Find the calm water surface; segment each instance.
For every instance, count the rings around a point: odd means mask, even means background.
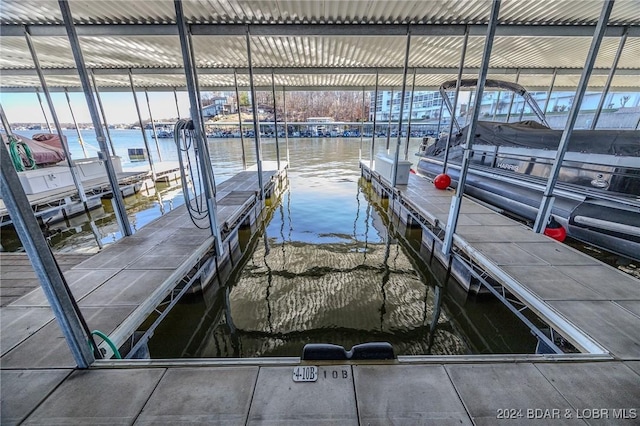
[[[289,189],[277,200],[272,200],[259,234],[241,236],[245,254],[240,266],[222,288],[213,285],[202,297],[191,298],[175,308],[156,331],[150,343],[152,358],[299,356],[305,343],[333,343],[349,348],[356,344],[371,341],[389,341],[399,354],[532,353],[536,342],[528,331],[497,302],[490,300],[466,300],[465,296],[459,297],[456,283],[436,280],[420,254],[420,233],[407,234],[387,216],[387,204],[374,195],[366,182],[361,182],[358,164],[360,140],[356,138],[290,139]],[[225,170],[238,171],[238,140],[215,140],[210,143],[214,165],[223,164]],[[275,159],[274,141],[266,140],[262,151],[266,160]],[[385,152],[386,142],[377,140],[378,152]],[[410,153],[416,152],[419,139],[411,143]],[[370,145],[367,140],[364,145],[367,159]],[[281,153],[286,156],[282,140]]]

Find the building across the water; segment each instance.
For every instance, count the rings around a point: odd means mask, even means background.
[[[598,128],[634,128],[640,117],[640,92],[610,92],[607,96]],[[446,107],[442,108],[442,98],[438,91],[416,91],[413,95],[413,106],[410,108],[411,92],[405,92],[402,120],[408,120],[410,113],[412,121],[437,121],[442,113],[442,123],[449,123],[450,114]],[[523,112],[524,100],[517,95],[512,101],[510,92],[489,91],[484,94],[480,113],[483,118],[498,121],[505,121],[508,115],[510,121],[516,121],[532,113],[527,107]],[[536,91],[530,93],[542,109],[546,105],[549,124],[555,128],[564,126],[568,112],[574,100],[575,92],[552,92],[549,100],[547,100],[548,91]],[[401,91],[381,91],[378,93],[377,106],[371,98],[369,121],[373,121],[375,109],[378,123],[388,121],[397,122],[400,115]],[[578,119],[577,128],[584,128],[590,125],[590,121],[601,97],[601,92],[586,92],[581,107],[586,116]],[[474,93],[461,91],[456,112],[456,117],[465,117],[475,101]],[[608,121],[605,116],[615,113],[617,114]],[[453,100],[453,91],[449,95]]]

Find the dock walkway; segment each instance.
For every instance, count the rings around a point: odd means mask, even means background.
[[[2,424],[105,424],[165,425],[188,424],[251,425],[316,425],[320,424],[353,425],[484,425],[507,424],[587,425],[592,424],[637,425],[640,411],[640,361],[565,362],[554,360],[461,358],[454,357],[418,364],[319,365],[317,382],[297,383],[292,381],[293,370],[298,361],[268,361],[259,366],[257,360],[220,362],[216,365],[182,360],[169,364],[158,362],[121,363],[118,367],[96,367],[86,371],[75,371],[71,368],[27,370],[2,369]]]
[[[116,346],[120,346],[171,292],[182,279],[212,247],[213,239],[209,230],[196,227],[192,222],[184,205],[159,218],[131,236],[122,239],[65,272],[64,276],[91,330],[97,329],[109,336]],[[71,367],[75,365],[42,289],[38,288],[2,308],[1,362],[3,368],[32,368]],[[219,226],[224,230],[236,225],[243,212],[248,214],[255,204],[258,190],[257,172],[244,171],[219,185],[217,193]],[[273,187],[278,174],[276,170],[262,171],[265,188]]]
[[[464,196],[453,244],[455,248],[482,268],[545,321],[584,352],[598,353],[603,349],[620,360],[640,360],[640,281],[581,252],[541,234],[536,234],[520,223],[510,219]],[[399,185],[392,192],[388,182],[376,174],[374,166],[373,179],[393,194],[389,203],[405,222],[410,210],[422,220],[443,231],[446,227],[453,190],[437,190],[429,179],[410,174],[408,185]],[[370,173],[367,162],[362,162],[363,173]]]

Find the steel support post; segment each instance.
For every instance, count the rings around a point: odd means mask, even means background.
[[[365,112],[365,89],[363,86],[362,91],[362,112],[361,117],[360,136],[359,157],[359,161],[363,160],[362,159],[363,137],[364,130]]]
[[[620,40],[618,48],[616,53],[605,84],[602,95],[600,99],[593,119],[589,130],[595,130],[598,121],[611,85],[613,79],[623,50],[628,36],[628,27],[625,27],[623,34]]]
[[[77,167],[71,156],[66,139],[64,135],[47,85],[31,36],[26,27],[24,27],[25,38],[46,100],[59,137],[61,145],[65,155],[71,174],[72,178],[80,199],[83,204],[86,212],[88,209],[86,196]],[[46,119],[46,114],[44,114],[44,107],[38,90],[37,92],[41,107]],[[50,133],[52,133],[48,120],[47,125]]]
[[[0,185],[2,198],[10,215],[17,233],[27,253],[44,292],[54,313],[77,366],[83,369],[87,368],[96,360],[89,345],[89,336],[85,333],[80,314],[74,308],[74,304],[64,282],[64,278],[59,269],[38,224],[9,156],[2,154],[0,158],[1,171],[0,176]]]
[[[593,67],[603,38],[605,33],[610,14],[614,4],[614,0],[605,0],[596,27],[585,63],[572,105],[570,109],[566,125],[561,137],[554,162],[546,185],[533,229],[536,233],[542,233],[546,226],[550,215],[553,202],[553,191],[557,182],[559,174],[568,145],[575,125]]]
[[[462,51],[460,54],[460,62],[458,65],[458,75],[456,78],[456,90],[453,96],[453,105],[450,104],[448,95],[444,92],[440,92],[440,96],[442,96],[442,104],[446,101],[448,106],[450,107],[449,111],[451,114],[451,119],[449,125],[449,132],[447,135],[447,144],[444,148],[444,161],[442,165],[442,173],[447,173],[447,162],[449,159],[449,146],[451,143],[451,137],[453,134],[453,125],[458,123],[456,120],[456,110],[458,107],[458,98],[460,95],[460,85],[462,81],[462,72],[464,69],[464,64],[467,54],[467,46],[469,43],[469,26],[467,25],[464,30],[464,39],[462,42]],[[440,133],[436,133],[436,140],[440,137]]]
[[[175,106],[176,104],[177,118],[180,119],[181,117],[181,115],[178,100],[177,94],[177,90],[174,88],[173,92],[174,96]],[[142,127],[142,123],[140,123],[141,125]]]
[[[247,170],[246,156],[244,142],[244,138],[242,126],[242,119],[240,107],[240,102],[238,85],[237,80],[237,72],[234,68],[234,85],[236,97],[237,108],[238,120],[240,132],[240,136],[242,157],[243,170]]]
[[[188,33],[181,0],[174,0],[174,5],[176,13],[176,20],[179,34],[186,81],[190,103],[191,111],[190,111],[194,129],[194,137],[203,178],[204,195],[207,204],[209,224],[211,232],[215,239],[216,253],[221,255],[224,251],[220,230],[218,225],[217,206],[215,196],[213,172],[210,158],[208,153],[206,137],[203,133],[204,128],[201,119],[200,107],[196,90],[194,71],[194,67],[189,42]]]
[[[286,102],[286,91],[284,85],[283,88],[283,110],[284,120],[285,132],[286,152],[287,166],[289,166],[290,157],[289,156],[289,148],[288,127],[287,115]]]
[[[388,122],[388,126],[386,142],[386,146],[387,154],[389,153],[390,142],[391,132],[392,134],[391,127],[392,116],[393,104],[394,91],[392,88],[390,95],[390,104]]]
[[[409,105],[409,111],[407,129],[407,135],[405,148],[404,153],[404,160],[407,161],[408,159],[408,153],[411,135],[411,131],[412,117],[414,97],[415,90],[416,72],[416,68],[414,67],[412,83],[412,87]]]
[[[10,126],[10,124],[7,118],[3,108],[1,104],[0,105],[0,121],[1,121],[6,133],[9,137],[14,135]]]
[[[72,108],[68,91],[68,90],[65,86],[64,90],[69,109],[77,134],[79,143],[82,149],[85,158],[88,158],[88,153],[85,144]]]
[[[53,132],[50,123],[46,114],[42,100],[38,88],[35,88],[35,90],[41,110],[44,119],[49,133],[52,134]],[[32,55],[33,57],[33,52]]]
[[[554,70],[551,81],[549,89],[547,98],[546,98],[545,102],[542,113],[546,115],[552,92],[554,88],[555,82],[557,75],[557,68],[554,68]]]
[[[499,103],[500,103],[501,92],[499,89],[497,92],[496,104],[493,110],[492,121],[495,121],[497,113]]]
[[[406,83],[408,71],[408,64],[410,51],[411,33],[410,28],[407,32],[407,36],[406,47],[403,71],[403,76],[398,124],[397,146],[396,147],[391,181],[392,187],[395,187],[397,183],[397,176],[399,157],[402,141],[402,126],[404,107],[404,100],[406,93]]]
[[[200,121],[202,125],[203,139],[205,143],[204,147],[209,158],[208,140],[206,136],[206,132],[204,116],[202,111],[202,107],[201,94],[197,69],[197,64],[195,58],[195,52],[193,44],[193,40],[191,32],[190,27],[186,28],[187,33],[187,37],[189,50],[189,54],[192,66],[193,72],[192,72],[195,85],[195,92],[197,100],[198,110],[200,117]],[[211,181],[213,182],[214,194],[216,190],[215,187],[215,178]],[[213,177],[213,170],[211,170],[212,175]]]
[[[522,107],[520,111],[518,122],[519,120],[519,122],[523,120],[524,112],[526,104],[526,103],[523,98],[523,103]]]
[[[439,112],[437,130],[436,128],[436,133],[439,137],[441,128],[442,121],[442,117],[444,105],[444,103],[441,103]]]
[[[277,119],[276,104],[275,81],[274,73],[272,71],[271,76],[272,89],[273,107],[273,113],[274,123],[275,137],[276,157],[277,169],[280,170],[280,156],[279,143],[278,130]]]
[[[460,131],[461,127],[455,117],[455,111],[453,110],[453,106],[451,103],[447,93],[445,90],[440,90],[440,94],[442,98],[442,102],[446,105],[448,110],[450,111],[454,111],[454,113],[452,117],[452,121],[457,130]]]
[[[475,102],[471,117],[464,147],[464,151],[457,188],[451,203],[442,250],[444,256],[449,256],[451,252],[453,241],[453,236],[455,232],[457,224],[470,162],[473,142],[481,105],[481,102]],[[501,0],[493,0],[484,47],[481,66],[479,73],[476,94],[476,98],[481,99],[483,94],[488,70],[489,63],[497,25]]]
[[[132,230],[127,215],[122,194],[120,190],[117,178],[111,157],[106,142],[100,118],[93,94],[87,69],[85,65],[83,56],[74,24],[69,4],[67,0],[60,0],[58,1],[78,73],[83,89],[88,108],[91,116],[97,140],[101,150],[99,154],[104,163],[113,196],[112,202],[114,206],[114,212],[123,236],[128,236],[132,235]]]
[[[111,155],[115,156],[116,154],[115,148],[111,137],[105,111],[102,103],[101,98],[98,87],[93,70],[89,72],[93,86],[98,105],[99,111],[102,118],[102,122],[104,125],[104,129],[111,148]]]
[[[254,136],[256,155],[258,178],[260,194],[260,200],[264,200],[264,188],[262,172],[261,149],[260,132],[257,101],[256,91],[254,83],[254,77],[251,53],[251,44],[249,26],[246,26],[246,39],[250,89],[254,128]]]
[[[458,104],[461,83],[469,36],[469,27],[466,26],[458,71],[457,78],[456,88],[452,105],[450,111],[451,116],[447,139],[447,143],[445,147],[444,159],[442,173],[446,173],[448,159],[449,149],[452,139],[454,123],[457,123],[455,117]],[[441,96],[443,96],[442,103],[449,101],[446,92],[440,92]],[[439,134],[437,134],[435,138],[439,138]]]
[[[159,161],[162,161],[162,158],[159,146],[158,135],[157,137],[157,132],[154,121],[150,104],[150,101],[147,88],[144,89],[144,90],[147,107],[150,119],[151,126]],[[149,155],[151,156],[151,154],[149,151]],[[142,125],[143,129],[144,131],[144,125],[143,127]]]
[[[376,132],[377,114],[378,99],[379,79],[379,74],[376,70],[376,75],[374,95],[374,100],[373,123],[373,132],[371,145],[370,150],[370,162],[369,167],[371,171],[373,168],[373,164],[375,152],[374,153],[375,147]]]
[[[141,127],[141,131],[145,148],[147,152],[148,156],[148,160],[152,175],[152,178],[155,184],[157,177],[155,169],[154,162],[152,158],[151,152],[146,133],[144,127],[138,101],[131,70],[131,68],[128,73],[129,77],[130,85],[138,118]]]

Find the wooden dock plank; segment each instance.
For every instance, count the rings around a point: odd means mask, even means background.
[[[1,417],[1,421],[3,425],[17,425],[36,407],[49,396],[50,393],[72,373],[73,369],[58,369],[54,370],[2,370],[0,373],[0,382],[2,382],[2,400],[0,409]]]
[[[610,300],[640,300],[640,281],[618,270],[608,266],[600,264],[596,266],[587,265],[573,266],[569,265],[567,266],[563,265],[554,267],[560,272],[570,276],[577,281],[602,295]]]
[[[590,288],[581,284],[575,280],[552,267],[541,268],[538,266],[530,266],[508,265],[502,267],[506,272],[513,277],[517,277],[520,283],[524,285],[543,300],[607,300],[604,296]]]
[[[50,322],[10,351],[1,357],[2,368],[72,368],[76,366],[66,341],[56,321]],[[104,308],[82,307],[81,310],[90,330],[99,330],[108,335],[113,331],[122,320],[132,312],[134,308],[130,306]],[[95,339],[99,343],[101,339]]]
[[[143,303],[148,297],[158,286],[158,284],[169,278],[174,268],[170,269],[148,270],[124,270],[119,272],[102,285],[96,289],[90,294],[79,301],[80,307],[92,306],[96,307],[105,306],[131,306],[136,307]]]
[[[27,424],[124,424],[132,424],[165,372],[161,367],[153,369],[99,370],[90,372],[76,371],[56,389],[53,393],[27,420]]]
[[[262,367],[259,372],[255,390],[246,425],[267,424],[277,425],[284,424],[309,425],[327,424],[358,425],[358,421],[351,366],[321,366],[318,370],[319,377],[317,381],[312,383],[294,383],[292,379],[293,369],[289,367]],[[345,379],[343,372],[347,375]]]
[[[640,375],[640,361],[625,361],[623,364],[634,371],[639,377]]]
[[[474,248],[485,255],[496,265],[500,266],[509,265],[548,266],[548,263],[535,255],[531,254],[519,247],[516,243],[510,242],[501,242],[497,243],[491,242],[479,242],[474,244]]]
[[[576,324],[593,338],[603,345],[617,357],[624,359],[635,360],[640,359],[640,318],[634,315],[615,303],[608,301],[558,301],[547,302],[553,307],[563,314],[567,319]]]
[[[639,300],[627,301],[616,301],[616,303],[626,309],[633,314],[640,318],[640,298]]]
[[[358,413],[361,424],[372,425],[404,424],[409,425],[421,424],[448,425],[468,425],[472,424],[462,403],[448,377],[445,369],[442,365],[420,366],[398,365],[391,366],[377,365],[358,365],[353,367]]]
[[[556,364],[552,363],[540,363],[535,366],[547,379],[578,412],[586,411],[588,415],[592,410],[608,409],[607,415],[601,423],[618,424],[614,416],[613,409],[637,409],[640,404],[640,377],[622,363],[598,363],[593,362],[589,363]]]
[[[40,287],[40,283],[36,276],[30,261],[26,253],[14,253],[0,252],[0,307],[7,306]],[[91,255],[61,254],[56,254],[55,258],[62,271],[67,271],[76,265],[89,258]]]
[[[64,273],[65,278],[73,295],[76,300],[80,300],[97,288],[117,273],[119,269],[100,269],[96,270],[90,269],[73,269]],[[35,306],[48,307],[49,303],[42,289],[38,287],[23,297],[13,302],[11,306],[24,307]]]
[[[250,367],[204,368],[192,368],[170,369],[163,376],[141,413],[136,420],[136,425],[153,425],[200,424],[241,425],[245,424],[258,374],[258,366]]]
[[[35,333],[47,324],[54,320],[55,316],[50,307],[36,308],[3,307],[0,311],[0,322],[2,325],[2,333],[0,333],[0,355],[3,355]]]
[[[481,365],[475,364],[447,365],[446,369],[452,382],[463,401],[476,425],[512,424],[524,421],[527,410],[532,408],[555,409],[563,413],[566,409],[571,407],[569,403],[533,364],[514,364],[510,365],[501,363]],[[553,420],[553,425],[576,424],[585,424],[580,420],[575,418],[567,419],[562,417]],[[517,413],[522,413],[522,417],[499,419],[499,409]]]
[[[533,242],[526,242],[516,241],[517,246],[528,253],[540,258],[550,265],[555,265],[580,266],[584,265],[599,266],[600,262],[572,248],[547,239],[547,241]]]

